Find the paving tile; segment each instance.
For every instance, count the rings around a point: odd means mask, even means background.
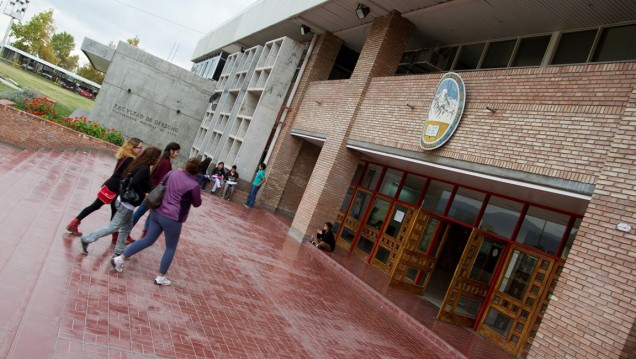
[[[373,268],[341,251],[328,256],[287,236],[290,220],[259,209],[251,209],[205,193],[203,206],[193,209],[184,227],[176,256],[168,275],[174,285],[164,288],[153,283],[164,248],[163,238],[125,263],[124,273],[113,272],[109,262],[114,249],[108,237],[91,244],[88,257],[81,254],[77,238],[66,234],[64,228],[67,222],[94,199],[98,190],[113,168],[114,158],[95,153],[23,151],[0,145],[0,154],[6,155],[0,161],[0,201],[11,204],[0,210],[0,226],[7,229],[0,237],[0,243],[6,251],[0,252],[1,307],[0,320],[0,357],[17,358],[310,358],[510,358],[493,345],[471,331],[434,320],[435,308],[414,296],[388,287],[386,277]],[[105,206],[83,221],[80,227],[85,233],[108,223],[110,210]],[[132,233],[137,236],[143,227],[141,222]]]

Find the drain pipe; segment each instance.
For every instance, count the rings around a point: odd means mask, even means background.
[[[314,46],[318,36],[317,34],[314,34],[299,72],[291,92],[285,105],[283,105],[283,112],[281,116],[277,126],[273,137],[264,161],[264,163],[268,163],[274,147],[276,143],[282,127],[287,115],[292,102],[305,70],[306,66],[313,51]]]

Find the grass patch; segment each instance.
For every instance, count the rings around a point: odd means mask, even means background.
[[[68,116],[76,109],[82,109],[90,113],[95,102],[78,94],[63,88],[58,84],[42,77],[32,72],[26,71],[21,68],[17,68],[5,62],[0,62],[0,73],[16,82],[18,86],[24,89],[31,89],[56,102],[55,110],[61,115]],[[19,92],[3,85],[0,89],[0,93],[6,93],[4,87],[9,91]]]

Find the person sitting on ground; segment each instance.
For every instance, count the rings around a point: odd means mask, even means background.
[[[225,177],[224,162],[219,162],[215,168],[214,168],[210,174],[210,179],[213,183],[213,186],[210,192],[211,193],[215,193],[217,189],[221,188],[221,183],[224,177]]]
[[[233,164],[230,171],[227,172],[225,176],[225,182],[222,197],[227,200],[231,200],[230,199],[239,180],[239,175],[237,171],[237,166]]]
[[[211,162],[212,158],[205,155],[204,155],[200,170],[197,176],[197,182],[198,182],[200,186],[202,191],[204,191],[207,185],[210,181],[208,177],[206,175],[208,168]]]
[[[329,252],[333,252],[335,248],[335,238],[332,229],[333,225],[329,222],[327,222],[323,225],[323,229],[317,229],[316,239],[315,241],[312,235],[311,244],[322,250]]]

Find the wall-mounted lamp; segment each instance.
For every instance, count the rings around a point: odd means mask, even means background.
[[[405,105],[411,109],[415,109],[415,106],[412,105],[408,103],[406,103],[407,104]]]
[[[486,106],[486,110],[492,113],[496,113],[497,110],[492,108],[488,106]]]
[[[361,3],[359,3],[358,6],[355,11],[357,17],[361,20],[367,17],[367,16],[370,12],[370,8],[367,6]]]
[[[176,113],[177,111],[177,114],[179,114],[181,113],[180,109],[177,109]]]
[[[209,101],[209,103],[213,103],[216,99],[217,100],[220,95],[218,92],[217,93],[213,93],[210,98]]]
[[[130,88],[126,90],[128,91],[126,92],[131,93],[131,89]]]
[[[244,53],[245,51],[244,47],[241,47],[240,50],[241,53]]]
[[[315,103],[319,105],[323,104],[322,103],[321,101],[314,100]]]
[[[300,28],[300,32],[303,36],[311,32],[311,28],[309,26],[305,25],[301,25]]]

